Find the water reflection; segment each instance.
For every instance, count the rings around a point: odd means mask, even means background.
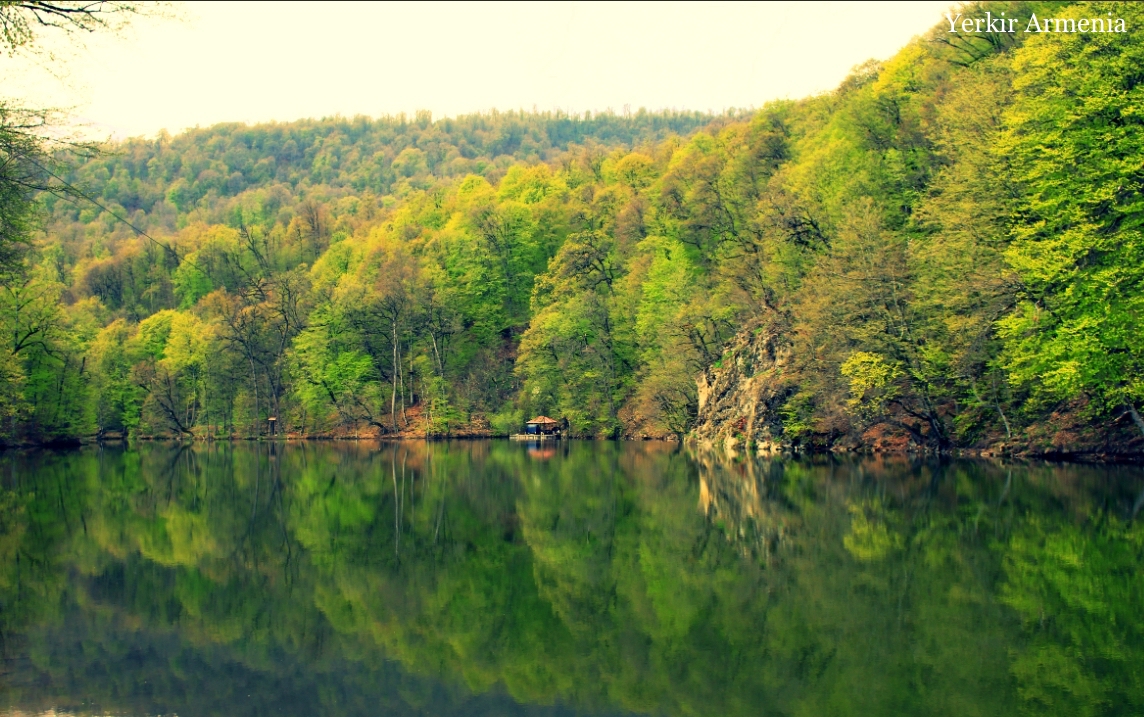
[[[1133,517],[1144,482],[1138,469],[866,460],[730,461],[664,444],[461,442],[457,443],[144,445],[138,448],[0,455],[0,631],[4,661],[1,704],[23,713],[122,714],[654,714],[675,715],[838,714],[1128,714],[1144,708],[1141,552],[1144,534]]]

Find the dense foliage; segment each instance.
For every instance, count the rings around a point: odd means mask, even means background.
[[[835,92],[738,116],[640,112],[633,116],[497,113],[449,119],[327,120],[256,126],[227,125],[122,144],[71,168],[65,178],[91,199],[51,196],[44,200],[43,232],[18,275],[2,287],[4,433],[10,441],[116,432],[192,436],[417,432],[515,431],[528,415],[543,413],[567,421],[572,433],[595,436],[684,434],[697,415],[696,373],[724,361],[725,342],[745,325],[780,332],[793,349],[793,368],[784,378],[784,440],[818,446],[875,426],[934,449],[1011,440],[1063,413],[1125,424],[1144,395],[1140,310],[1144,287],[1140,155],[1144,12],[1138,4],[1012,2],[965,6],[962,13],[1125,18],[1127,33],[1013,33],[955,37],[939,26],[888,61],[860,66]]]

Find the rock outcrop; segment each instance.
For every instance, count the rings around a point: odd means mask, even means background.
[[[781,323],[759,319],[743,328],[728,344],[721,358],[697,377],[698,409],[696,424],[687,440],[700,449],[713,449],[730,458],[745,454],[763,456],[789,450],[828,450],[838,452],[884,453],[924,453],[928,447],[919,445],[900,425],[911,417],[868,425],[854,425],[844,418],[818,418],[819,433],[797,446],[783,433],[783,408],[798,388],[795,382],[793,349],[787,329]],[[1009,456],[1079,461],[1138,461],[1144,458],[1144,438],[1132,420],[1122,411],[1098,419],[1083,399],[1064,404],[1046,418],[1022,427],[1013,426],[1012,436],[996,425],[946,449],[951,454],[988,457]]]
[[[744,452],[764,454],[777,452],[790,446],[783,440],[780,410],[794,390],[794,385],[789,376],[792,352],[789,340],[783,326],[777,322],[760,320],[746,326],[730,341],[721,359],[698,376],[698,413],[692,439],[702,446],[720,449],[733,453]]]

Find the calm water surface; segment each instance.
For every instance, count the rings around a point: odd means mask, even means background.
[[[543,448],[508,442],[142,446],[0,455],[0,714],[158,715],[856,715],[1130,715],[1144,710],[1144,503],[1144,475],[1136,468],[820,459],[729,463],[667,445],[570,442]]]

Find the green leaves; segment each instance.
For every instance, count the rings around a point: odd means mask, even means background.
[[[1144,119],[1138,109],[1144,104],[1144,87],[1130,79],[1144,60],[1141,44],[1130,36],[1097,33],[1037,37],[1014,55],[1016,99],[1006,118],[1009,126],[1003,144],[1026,190],[1021,199],[1013,242],[1005,257],[1023,284],[1023,300],[1017,310],[998,324],[1005,342],[1005,362],[1016,380],[1031,387],[1045,399],[1072,399],[1087,393],[1109,408],[1142,398],[1138,379],[1144,365],[1144,192],[1141,176],[1144,147]],[[1063,15],[1077,17],[1114,12],[1139,34],[1144,15],[1135,4],[1096,4],[1074,8]]]
[[[854,413],[871,413],[878,415],[884,412],[888,403],[899,395],[899,388],[895,385],[897,380],[902,377],[903,372],[899,367],[888,362],[881,356],[867,352],[855,352],[840,367],[841,373],[849,380],[850,394],[848,405]]]
[[[160,433],[175,424],[201,434],[204,415],[219,435],[262,434],[271,417],[293,432],[486,429],[490,415],[504,432],[521,416],[543,412],[569,419],[574,433],[600,436],[685,434],[697,419],[699,372],[731,367],[725,348],[746,325],[773,324],[792,354],[781,380],[796,397],[782,410],[788,436],[818,447],[880,435],[898,447],[1013,446],[1035,434],[1062,401],[1086,421],[1144,400],[1144,141],[1138,28],[1128,33],[1035,33],[942,44],[936,31],[885,61],[865,64],[835,92],[712,121],[695,114],[641,113],[631,117],[501,113],[433,121],[428,117],[218,127],[118,145],[118,153],[81,162],[69,176],[176,251],[133,236],[106,212],[45,198],[47,239],[28,264],[63,306],[82,306],[83,326],[57,322],[41,353],[10,363],[9,415],[55,421],[64,409],[48,400],[51,385],[75,385],[86,414]],[[1144,22],[1137,5],[1004,3],[972,6],[990,13],[1124,16],[1130,29]],[[33,235],[27,193],[13,179],[0,195],[0,255]],[[17,114],[7,113],[9,169],[35,181]],[[176,361],[168,351],[176,317],[203,337]],[[112,376],[91,377],[82,361],[97,346]],[[152,413],[160,385],[171,410]],[[750,394],[753,375],[730,390]],[[724,417],[731,434],[744,415]]]

